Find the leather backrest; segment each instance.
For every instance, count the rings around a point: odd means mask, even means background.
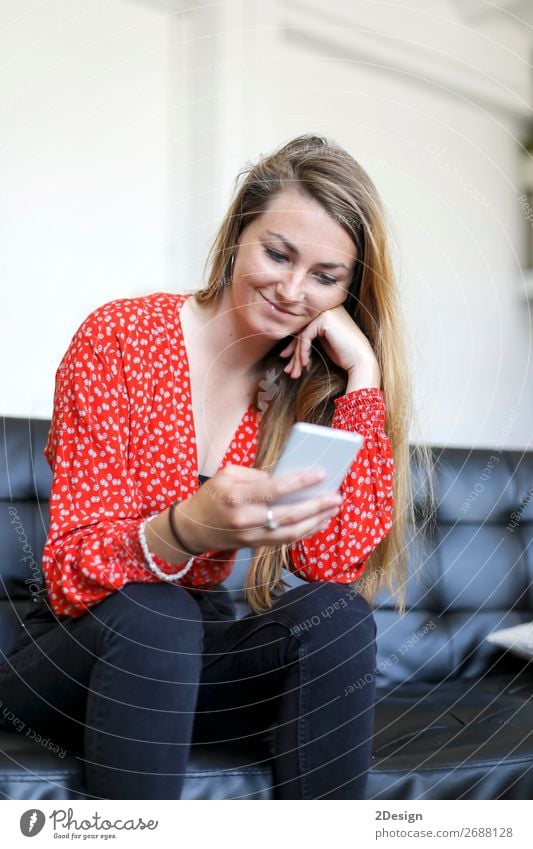
[[[21,628],[20,623],[26,609],[46,591],[41,566],[41,556],[46,537],[49,520],[49,496],[52,478],[51,471],[43,454],[50,422],[46,420],[4,417],[2,421],[2,442],[0,453],[0,650],[5,652],[9,650]]]
[[[484,640],[491,631],[533,619],[533,603],[533,452],[502,450],[432,447],[436,467],[436,497],[433,506],[434,525],[425,536],[419,534],[409,543],[410,575],[407,587],[407,613],[399,618],[390,595],[383,593],[377,597],[378,651],[378,683],[389,684],[412,680],[438,681],[447,676],[478,677],[486,672],[495,673],[514,668],[515,660]],[[415,500],[418,515],[422,513],[425,489],[422,484]]]

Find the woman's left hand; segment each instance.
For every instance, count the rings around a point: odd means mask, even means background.
[[[293,355],[284,370],[294,378],[300,377],[303,369],[310,364],[312,340],[319,336],[324,351],[336,365],[350,373],[363,364],[373,363],[377,366],[377,360],[368,340],[342,305],[321,313],[303,328],[280,353],[280,357]]]

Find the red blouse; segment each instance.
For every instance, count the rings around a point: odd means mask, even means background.
[[[157,293],[143,297],[115,300],[94,310],[80,325],[57,370],[52,421],[44,454],[53,471],[49,531],[43,553],[43,567],[51,604],[57,614],[79,617],[91,606],[128,583],[160,581],[147,567],[138,538],[139,524],[174,501],[187,499],[200,488],[187,355],[180,322],[180,309],[188,295]],[[365,439],[340,489],[344,499],[341,511],[324,530],[289,546],[292,570],[306,581],[330,580],[348,584],[360,577],[368,556],[391,528],[393,503],[393,460],[390,442],[384,431],[385,407],[381,388],[362,388],[336,399],[332,427],[361,433]],[[237,550],[212,550],[200,554],[178,584],[205,589],[215,587],[230,574]],[[253,466],[260,415],[252,403],[243,417],[220,465],[221,469],[229,463]],[[153,555],[156,565],[170,574],[177,568]]]

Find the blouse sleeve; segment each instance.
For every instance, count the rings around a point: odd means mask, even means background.
[[[369,555],[384,538],[392,526],[393,496],[393,458],[391,444],[384,431],[385,419],[385,407],[382,389],[371,387],[362,388],[335,399],[335,409],[331,426],[338,429],[361,434],[363,441],[361,447],[340,488],[343,499],[340,513],[332,517],[326,529],[307,538],[299,540],[289,546],[290,570],[306,581],[334,581],[340,583],[353,583],[362,573]]]
[[[147,567],[138,537],[140,525],[147,517],[142,494],[130,471],[128,448],[130,437],[130,401],[125,373],[132,365],[123,354],[124,340],[107,330],[103,315],[96,309],[80,326],[60,364],[56,374],[53,416],[44,453],[53,473],[50,501],[50,525],[43,553],[43,567],[51,606],[57,614],[78,618],[91,606],[130,582],[154,582],[160,580]],[[165,572],[172,573],[177,567],[152,554],[155,563]],[[194,584],[195,566],[202,561],[198,557],[184,578]],[[227,573],[227,564],[219,570]]]

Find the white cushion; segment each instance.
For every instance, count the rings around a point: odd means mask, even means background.
[[[527,659],[533,658],[533,621],[490,633],[486,638],[490,642],[503,648],[508,649],[520,656]]]

